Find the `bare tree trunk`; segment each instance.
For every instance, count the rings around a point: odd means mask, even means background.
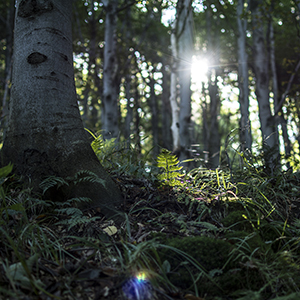
[[[164,64],[162,70],[163,77],[163,81],[162,85],[163,89],[162,96],[162,137],[163,139],[162,143],[163,147],[167,149],[172,150],[172,134],[170,129],[171,125],[171,116],[170,95],[170,75],[168,71],[166,69]]]
[[[218,167],[220,163],[220,141],[219,124],[218,117],[220,113],[220,99],[218,89],[219,62],[220,58],[219,49],[219,38],[218,34],[215,38],[216,46],[213,45],[212,26],[212,18],[211,7],[208,7],[206,13],[207,27],[208,53],[214,53],[211,60],[213,66],[208,71],[208,87],[210,103],[209,106],[209,120],[207,120],[209,124],[208,129],[208,133],[207,137],[208,141],[208,152],[209,154],[208,167],[214,169]]]
[[[153,140],[152,138],[153,147],[152,154],[153,152],[153,157],[157,157],[159,153],[159,149],[158,145],[159,141],[158,136],[158,107],[157,98],[155,94],[155,89],[154,84],[155,86],[155,81],[153,77],[153,74],[150,74],[149,79],[150,95],[149,102],[150,100],[151,116],[151,126],[152,134]],[[155,68],[153,71],[154,72]]]
[[[129,149],[131,137],[130,139],[131,133],[131,125],[133,121],[133,109],[134,103],[132,102],[131,87],[131,74],[129,73],[127,73],[125,77],[125,91],[127,102],[127,111],[125,119],[124,130],[124,136],[128,147]]]
[[[177,65],[178,61],[176,35],[176,24],[177,20],[175,20],[173,26],[171,37],[172,60],[172,65],[170,81],[170,101],[172,117],[172,121],[171,128],[173,140],[173,151],[174,153],[178,152],[179,153],[180,152],[179,125],[179,106],[177,86],[177,81],[178,77],[177,74],[177,70],[178,66]]]
[[[177,9],[176,37],[178,56],[178,73],[180,88],[179,132],[180,138],[180,161],[191,158],[191,133],[193,124],[191,120],[192,115],[191,112],[191,61],[193,53],[193,20],[191,0],[178,0],[176,11]]]
[[[262,1],[255,1],[252,6],[252,14],[253,40],[254,69],[256,81],[256,92],[259,108],[259,114],[263,143],[263,148],[265,155],[265,160],[266,166],[272,169],[275,167],[279,152],[277,140],[277,136],[274,119],[271,112],[269,97],[269,61],[265,42],[264,27],[265,29],[264,17],[262,13]]]
[[[247,19],[242,17],[244,10],[244,0],[238,0],[237,7],[237,24],[239,33],[237,42],[238,44],[238,73],[239,95],[240,111],[241,115],[240,122],[240,135],[241,151],[243,152],[247,151],[251,152],[252,144],[251,125],[249,115],[249,97],[248,62],[248,56],[246,50],[246,39]]]
[[[9,5],[7,10],[6,29],[6,35],[5,40],[6,38],[5,60],[5,77],[4,88],[3,86],[4,93],[2,101],[1,124],[3,128],[6,128],[7,124],[8,110],[8,103],[10,91],[10,87],[12,71],[13,48],[14,16],[15,13],[14,0],[10,0]]]
[[[103,83],[103,96],[102,100],[103,106],[102,118],[103,122],[102,126],[103,132],[103,137],[106,139],[117,138],[119,135],[119,107],[118,98],[119,92],[118,73],[117,50],[116,32],[118,0],[102,0],[106,10],[105,29],[105,35],[104,58]]]
[[[90,146],[80,115],[78,107],[74,79],[71,22],[72,0],[53,0],[49,1],[23,0],[16,0],[16,7],[13,72],[9,124],[2,151],[2,164],[13,163],[17,174],[29,179],[30,183],[36,191],[42,179],[50,175],[62,177],[74,176],[78,171],[87,170],[93,172],[103,179],[106,184],[88,183],[69,189],[57,191],[53,190],[53,200],[58,199],[58,195],[64,199],[81,196],[90,197],[93,201],[93,205],[101,207],[102,211],[108,216],[113,216],[122,201],[122,197],[116,186],[104,170]]]
[[[141,146],[140,129],[140,117],[139,113],[140,101],[140,97],[137,84],[136,83],[135,90],[135,107],[135,120],[134,124],[135,130],[135,144],[139,154],[141,153]]]
[[[270,62],[272,74],[272,79],[274,103],[275,122],[277,137],[277,142],[279,145],[279,135],[278,126],[280,123],[281,127],[282,135],[284,143],[285,153],[285,157],[288,158],[291,156],[292,147],[291,144],[288,134],[287,126],[287,122],[283,113],[282,109],[280,109],[280,117],[276,112],[279,108],[279,99],[278,84],[276,67],[275,54],[275,41],[273,23],[271,16],[270,17],[269,29],[270,39]],[[290,166],[289,162],[287,162],[285,167],[289,168]]]

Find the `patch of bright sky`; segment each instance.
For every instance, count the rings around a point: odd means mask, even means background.
[[[161,22],[167,27],[174,22],[176,14],[176,4],[174,3],[167,8],[162,11],[162,15]],[[203,0],[199,0],[201,1],[194,1],[192,4],[193,7],[195,12],[199,13],[204,11],[203,2],[202,4]],[[168,1],[164,0],[164,3],[170,3],[170,1]]]

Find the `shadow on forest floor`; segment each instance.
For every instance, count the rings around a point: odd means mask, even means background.
[[[28,189],[23,191],[9,173],[9,167],[1,169],[0,264],[0,299],[128,299],[133,300],[168,299],[186,299],[191,300],[208,299],[300,299],[300,251],[299,242],[300,226],[299,215],[300,175],[281,171],[277,177],[271,178],[260,172],[230,174],[221,170],[212,171],[202,170],[180,177],[181,184],[173,187],[150,178],[118,173],[111,170],[111,175],[122,192],[124,199],[122,210],[127,220],[120,227],[108,220],[96,209],[81,211],[77,208],[77,204],[88,199],[71,199],[62,203],[55,203],[33,196]],[[59,179],[52,178],[52,185],[57,184]]]

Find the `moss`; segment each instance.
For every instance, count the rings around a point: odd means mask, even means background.
[[[177,287],[188,290],[194,290],[195,280],[201,273],[200,279],[196,284],[198,290],[203,297],[206,295],[213,297],[217,296],[228,295],[239,289],[244,289],[259,290],[264,283],[264,279],[259,269],[246,262],[241,264],[240,260],[229,259],[231,252],[236,246],[235,241],[242,240],[249,236],[249,233],[243,231],[227,233],[225,236],[227,240],[218,239],[207,237],[191,237],[168,239],[165,244],[175,248],[184,252],[195,259],[201,266],[203,270],[202,272],[191,264],[185,257],[169,249],[164,249],[160,252],[162,261],[167,260],[171,266],[171,271],[169,274],[170,281]],[[257,233],[247,240],[250,252],[259,247],[263,248],[266,246]]]
[[[258,233],[254,233],[250,234],[248,232],[244,231],[231,231],[233,232],[229,232],[225,233],[225,238],[232,244],[240,244],[243,242],[245,245],[244,249],[249,249],[249,254],[253,252],[254,250],[258,248],[264,251],[268,250],[270,247],[263,241],[261,237]]]
[[[253,232],[252,219],[252,217],[250,220],[249,216],[247,216],[245,211],[243,211],[237,210],[239,211],[234,211],[228,214],[222,221],[223,225],[226,227],[230,227],[235,230],[242,231]]]
[[[203,273],[201,279],[198,282],[198,288],[204,290],[211,289],[218,290],[217,286],[208,279],[204,274],[204,272],[209,275],[209,272],[213,272],[217,274],[223,272],[222,269],[228,260],[229,254],[233,247],[229,242],[223,240],[206,237],[187,237],[183,238],[176,238],[167,240],[166,245],[170,246],[182,251],[195,259],[199,263],[203,270],[202,272],[185,259],[182,255],[168,249],[164,249],[161,253],[162,260],[168,260],[171,265],[172,271],[170,274],[169,279],[174,285],[184,289],[188,289],[192,287],[194,282],[192,277],[197,278],[200,273]],[[229,270],[229,265],[225,268]],[[204,287],[208,284],[207,288]]]

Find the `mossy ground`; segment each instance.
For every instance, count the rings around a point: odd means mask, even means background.
[[[0,297],[10,300],[19,299],[47,300],[56,297],[63,299],[143,300],[141,295],[128,298],[121,287],[138,273],[149,274],[148,278],[153,286],[151,300],[187,300],[192,294],[195,299],[231,300],[298,299],[300,290],[300,222],[297,217],[299,197],[294,192],[288,197],[279,193],[274,193],[275,186],[264,177],[246,179],[251,183],[239,190],[231,183],[232,177],[227,175],[220,181],[220,173],[207,172],[188,177],[180,187],[162,187],[153,174],[144,173],[139,177],[110,171],[125,200],[121,208],[127,220],[119,226],[106,219],[99,209],[91,209],[81,212],[76,209],[77,203],[85,199],[61,203],[52,203],[21,189],[13,178],[8,178],[0,188],[2,194],[0,228]],[[300,193],[300,182],[293,177],[293,192],[296,188]],[[9,270],[15,268],[19,269],[18,277]],[[149,293],[148,286],[142,289],[146,298]],[[259,190],[254,193],[252,179]],[[137,293],[138,285],[133,290]],[[34,264],[30,263],[35,258]]]

